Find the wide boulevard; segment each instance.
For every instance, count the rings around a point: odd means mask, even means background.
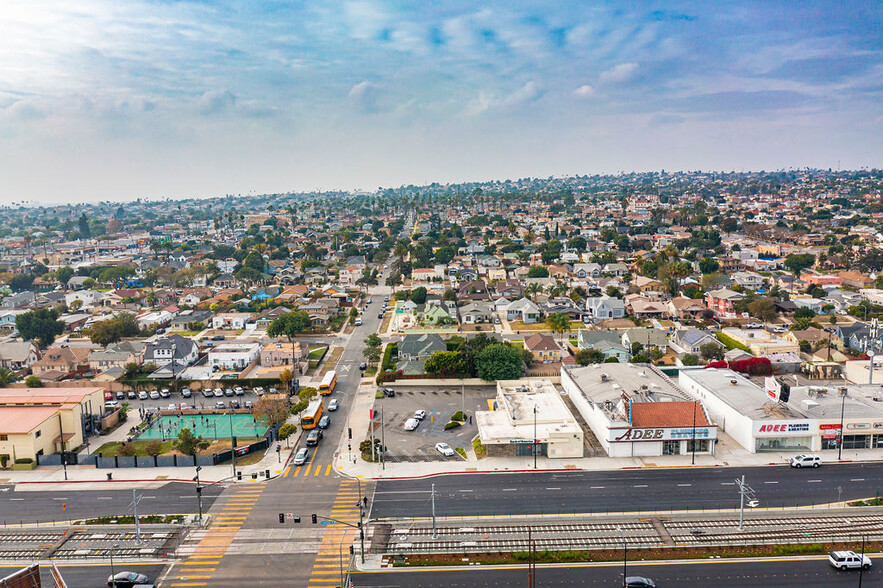
[[[624,470],[600,472],[578,471],[443,475],[423,479],[378,481],[374,498],[372,518],[431,516],[431,488],[435,486],[435,508],[437,516],[511,515],[530,514],[633,512],[739,508],[739,496],[734,479],[744,475],[747,484],[753,488],[760,508],[774,508],[815,505],[874,496],[883,489],[883,464],[837,464],[814,469],[793,469],[783,466]]]

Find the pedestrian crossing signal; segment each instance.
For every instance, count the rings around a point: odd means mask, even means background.
[[[316,514],[312,514],[311,517],[312,524],[317,524],[317,516]]]
[[[284,513],[279,513],[279,520],[280,524],[284,524],[285,517]]]

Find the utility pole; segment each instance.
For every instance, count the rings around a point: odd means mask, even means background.
[[[844,437],[844,421],[845,399],[848,392],[848,388],[842,386],[839,390],[841,397],[841,414],[839,435],[838,450],[838,461],[840,461],[842,456],[842,448]]]
[[[756,507],[758,503],[753,489],[745,483],[745,477],[743,474],[741,478],[737,478],[735,482],[739,490],[740,496],[740,507],[739,530],[744,532],[744,513],[745,499],[748,498],[748,507]]]
[[[133,488],[132,493],[133,499],[130,505],[133,509],[135,526],[136,534],[136,545],[141,545],[142,542],[140,532],[140,525],[137,508],[139,502],[141,501],[142,497],[136,495],[136,490]]]
[[[697,401],[693,400],[693,417],[692,440],[692,453],[691,464],[695,466],[696,444],[696,407]]]
[[[436,540],[438,536],[437,531],[436,521],[435,500],[435,486],[433,483],[431,486],[431,501],[432,523],[432,537]]]
[[[385,470],[385,446],[384,423],[384,414],[383,407],[381,404],[381,437],[380,454],[380,458],[383,470]]]
[[[201,525],[202,521],[202,514],[203,516],[202,507],[202,497],[201,499],[202,489],[199,479],[199,473],[202,468],[201,466],[196,466],[196,475],[194,479],[196,482],[196,491],[198,503],[198,520]]]
[[[534,437],[532,446],[533,450],[534,464],[534,469],[537,470],[537,453],[538,449],[537,446],[538,442],[537,437],[537,408],[535,404],[533,408],[534,424]]]
[[[116,583],[114,567],[113,560],[113,555],[114,551],[118,546],[117,544],[113,544],[110,549],[110,556],[111,578],[111,584],[112,588],[116,588],[117,584]]]
[[[623,527],[618,527],[621,537],[623,544],[623,577],[622,584],[623,588],[626,588],[627,566],[627,543]]]
[[[863,532],[861,536],[862,537],[861,558],[861,564],[859,570],[859,581],[858,586],[861,588],[862,584],[863,573],[865,566],[864,567],[865,547],[865,536]]]

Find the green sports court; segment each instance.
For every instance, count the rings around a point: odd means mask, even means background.
[[[251,414],[195,414],[175,415],[163,415],[138,437],[141,440],[153,440],[174,439],[182,429],[187,428],[195,435],[208,439],[237,437],[242,438],[257,438],[262,437],[266,434],[268,427],[262,423],[255,423]]]

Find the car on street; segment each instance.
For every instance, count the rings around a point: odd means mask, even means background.
[[[315,429],[308,434],[306,441],[306,446],[317,446],[322,438],[323,434],[321,430]]]
[[[366,305],[370,305],[372,302],[372,298],[369,297],[366,302]]]
[[[147,392],[142,390],[138,392],[138,397],[140,400],[144,400],[148,399],[148,396]]]
[[[222,410],[226,408],[226,406],[224,402],[222,401],[218,401],[215,406],[216,406],[217,409],[221,409]]]
[[[763,323],[757,322],[749,322],[746,326],[746,328],[751,329],[760,329],[764,327]]]
[[[182,397],[187,398],[188,398],[192,397],[192,393],[190,389],[186,388],[184,388],[181,392]]]
[[[306,448],[302,448],[297,451],[293,462],[295,466],[299,466],[304,465],[307,461],[309,454],[309,450]]]
[[[151,585],[151,582],[147,576],[133,571],[122,571],[108,577],[107,586],[114,586],[117,588],[131,588],[139,586],[147,586]]]
[[[849,569],[860,569],[858,568],[868,569],[872,566],[872,562],[869,557],[858,554],[852,551],[835,551],[830,554],[828,559],[830,564],[834,567],[842,571]]]
[[[378,313],[378,319],[380,319],[382,320],[384,316],[384,314],[385,313],[382,312]]]
[[[413,431],[419,426],[420,422],[419,420],[414,418],[409,418],[404,424],[404,431]]]
[[[367,363],[363,361],[363,362],[360,363],[359,368],[359,369],[363,371],[367,369]]]
[[[330,425],[330,417],[326,415],[323,415],[320,419],[317,426],[321,429],[327,429]]]
[[[655,588],[656,586],[652,579],[644,577],[638,576],[632,576],[630,577],[626,577],[624,584],[626,588]]]
[[[328,411],[332,412],[337,410],[338,408],[338,400],[336,399],[331,399],[328,406]]]
[[[790,466],[793,468],[811,467],[816,468],[821,465],[821,460],[818,455],[810,454],[801,454],[790,459]]]
[[[385,397],[389,397],[391,398],[396,396],[394,395],[396,395],[394,390],[390,388],[384,388],[383,387],[382,392]]]
[[[445,456],[454,456],[455,452],[448,444],[443,442],[440,442],[435,445],[436,450],[440,453]]]
[[[157,390],[153,390],[149,392],[149,398],[155,400],[160,398],[160,394]]]
[[[211,338],[212,341],[221,341],[225,340],[225,336],[223,335],[216,335]]]
[[[356,318],[355,321],[355,326],[362,326],[362,319],[360,318]]]
[[[421,421],[425,419],[426,417],[426,410],[416,410],[413,416],[413,418]]]

